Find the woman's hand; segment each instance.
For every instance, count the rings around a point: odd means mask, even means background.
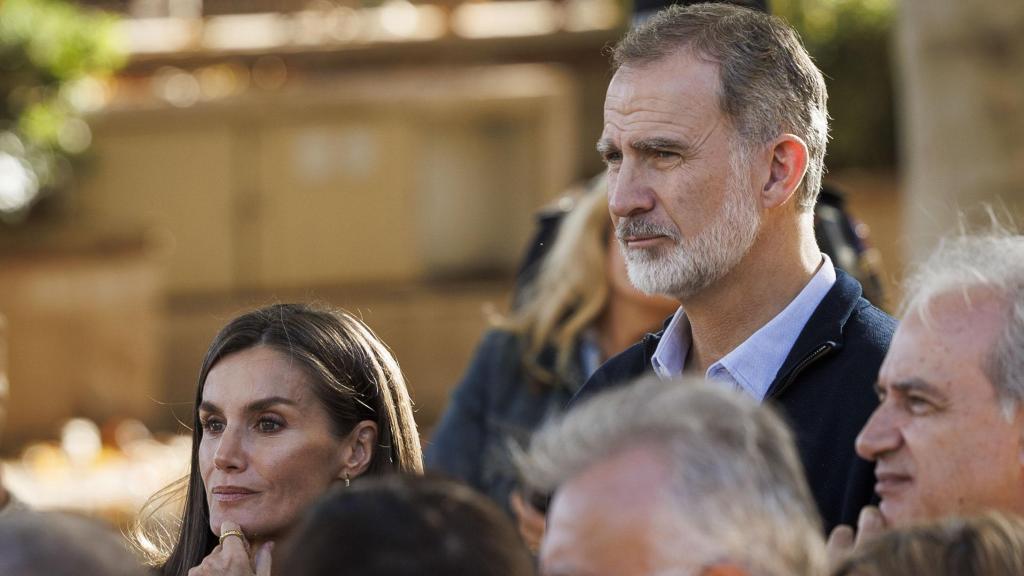
[[[231,521],[224,521],[221,527],[221,534],[232,532],[203,560],[201,564],[189,570],[188,576],[271,576],[271,554],[273,543],[269,542],[260,546],[251,561],[249,554],[249,544],[241,532],[240,525]]]

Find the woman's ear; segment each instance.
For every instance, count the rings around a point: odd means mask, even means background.
[[[365,420],[358,423],[348,435],[342,447],[342,466],[338,479],[351,479],[363,474],[369,466],[372,460],[377,442],[378,428],[376,422]]]

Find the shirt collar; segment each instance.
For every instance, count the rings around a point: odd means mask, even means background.
[[[777,315],[724,357],[709,367],[706,374],[707,378],[732,381],[737,387],[758,400],[762,400],[809,318],[836,281],[836,272],[828,256],[823,254],[819,269],[796,297]],[[669,323],[652,357],[652,366],[660,378],[671,378],[682,374],[691,344],[691,329],[684,310],[680,308]]]

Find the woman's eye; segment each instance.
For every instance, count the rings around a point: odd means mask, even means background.
[[[207,419],[200,422],[204,431],[210,433],[217,433],[222,431],[224,426],[223,422],[215,419]]]
[[[277,432],[283,427],[282,423],[274,419],[268,418],[262,418],[257,422],[257,426],[260,432],[268,433]]]

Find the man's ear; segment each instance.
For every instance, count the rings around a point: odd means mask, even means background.
[[[798,136],[791,134],[782,134],[770,146],[771,154],[769,176],[761,193],[761,199],[762,207],[766,209],[775,208],[784,204],[790,199],[799,187],[807,170],[808,160],[808,150],[805,142]]]
[[[741,567],[731,564],[718,564],[703,568],[700,574],[702,576],[749,576],[749,572]]]
[[[376,422],[365,420],[358,423],[348,435],[342,447],[342,467],[338,475],[338,479],[354,478],[364,473],[371,463],[377,442],[378,428]]]

